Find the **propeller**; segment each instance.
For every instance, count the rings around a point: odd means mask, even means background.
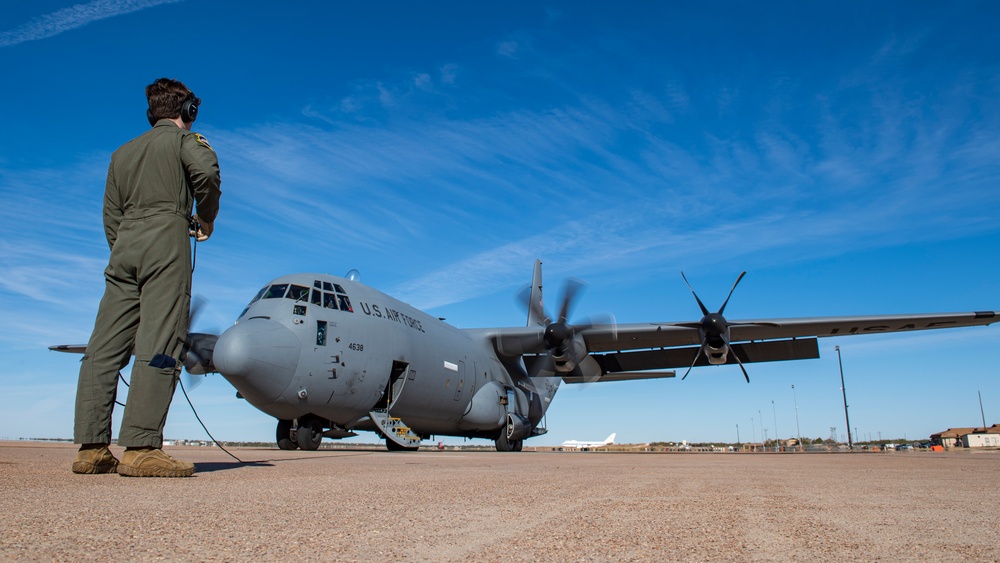
[[[737,325],[730,325],[723,314],[728,303],[736,287],[746,274],[745,270],[738,277],[725,301],[716,313],[710,312],[697,295],[682,271],[682,277],[696,300],[703,314],[702,319],[697,323],[692,323],[684,325],[694,328],[698,328],[701,341],[701,345],[691,365],[682,377],[682,380],[686,378],[700,357],[704,353],[711,363],[707,350],[711,348],[714,354],[721,354],[721,358],[732,351],[730,343],[730,328]],[[749,376],[739,357],[733,351],[733,356],[736,360],[744,375],[749,384]]]
[[[542,335],[542,343],[546,352],[531,364],[529,378],[544,375],[553,375],[557,373],[580,375],[585,382],[593,382],[600,378],[603,372],[596,360],[590,356],[580,333],[594,326],[593,319],[589,319],[586,323],[574,325],[569,323],[568,319],[576,299],[584,285],[580,280],[570,278],[566,281],[557,318],[546,315],[541,301],[533,302],[530,298],[530,288],[521,292],[519,296],[529,310],[532,318],[537,319],[545,328]]]
[[[189,315],[188,331],[185,338],[181,358],[187,373],[188,387],[194,389],[205,377],[196,378],[192,376],[204,376],[211,372],[216,371],[213,361],[214,349],[219,336],[215,334],[189,332],[206,303],[203,298],[197,297],[192,300],[191,309]]]

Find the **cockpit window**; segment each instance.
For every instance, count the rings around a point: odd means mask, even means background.
[[[321,298],[323,307],[330,309],[349,312],[353,312],[353,308],[351,304],[350,299],[341,285],[326,281],[315,280],[313,287],[312,302],[318,305]],[[322,293],[318,290],[322,288]]]
[[[264,286],[255,296],[251,301],[251,304],[255,302],[261,298],[267,290],[269,286]]]
[[[309,295],[309,288],[302,286],[292,284],[285,297],[296,301],[303,300],[307,299]]]
[[[254,297],[247,306],[240,314],[238,318],[242,318],[247,312],[252,305],[262,297],[267,290],[269,286],[264,286]]]
[[[284,296],[289,284],[274,284],[267,289],[263,296],[264,299],[280,298]]]

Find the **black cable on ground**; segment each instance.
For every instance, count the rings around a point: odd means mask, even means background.
[[[194,415],[208,436],[212,439],[213,443],[228,455],[240,463],[244,464],[249,463],[242,460],[227,450],[212,436],[196,411],[196,410],[187,393],[182,380],[178,377],[178,383],[179,383],[186,400],[191,408]]]
[[[185,389],[182,379],[178,377],[178,382],[182,390],[182,392],[190,407],[194,415],[208,436],[212,439],[213,443],[228,455],[240,463],[246,464],[251,462],[243,461],[227,450],[212,436],[198,414]],[[130,387],[128,382],[119,371],[118,376],[125,385],[126,387]],[[125,404],[115,400],[115,403],[125,408]]]

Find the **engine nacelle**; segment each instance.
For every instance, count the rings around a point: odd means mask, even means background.
[[[568,342],[563,350],[553,350],[551,353],[555,371],[561,373],[569,373],[589,354],[585,343],[581,335],[575,335],[573,339]]]
[[[521,440],[530,436],[532,428],[529,420],[524,416],[513,414],[507,414],[506,434],[508,441],[515,440]]]
[[[712,365],[723,365],[727,363],[729,347],[724,344],[722,346],[717,348],[706,344],[705,351],[708,362]]]
[[[506,392],[502,385],[495,381],[490,381],[477,391],[469,405],[467,410],[460,422],[461,427],[467,429],[497,429],[505,424],[504,409],[500,399],[506,396]]]

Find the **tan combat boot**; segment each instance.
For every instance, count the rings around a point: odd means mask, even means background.
[[[193,475],[195,468],[194,464],[174,459],[159,449],[128,449],[124,454],[118,468],[118,474],[123,476],[142,477],[187,477]]]
[[[101,445],[94,447],[89,445],[81,447],[72,466],[73,473],[82,474],[92,474],[115,473],[119,462],[110,451],[107,445]]]

